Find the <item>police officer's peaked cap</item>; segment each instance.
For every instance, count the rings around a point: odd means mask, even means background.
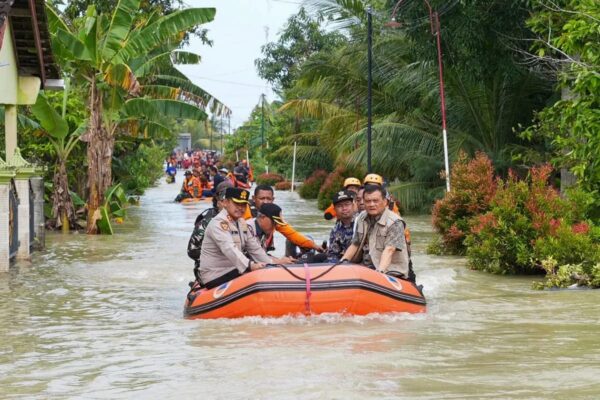
[[[333,203],[334,205],[340,202],[348,200],[354,200],[355,194],[354,192],[346,190],[343,190],[336,193],[333,198]]]
[[[230,187],[226,189],[225,196],[226,199],[230,199],[234,202],[240,204],[247,204],[249,201],[250,196],[250,192],[244,189],[232,187]]]

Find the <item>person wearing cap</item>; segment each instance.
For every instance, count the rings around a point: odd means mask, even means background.
[[[222,182],[228,179],[226,177],[228,173],[228,172],[227,168],[221,167],[215,174],[213,178],[213,192],[217,193],[216,192],[216,187]]]
[[[266,185],[258,185],[255,189],[252,201],[248,206],[245,212],[244,219],[249,220],[257,216],[257,212],[263,204],[273,203],[275,198],[273,187]],[[304,249],[313,249],[319,252],[323,252],[324,250],[321,246],[317,245],[314,241],[297,232],[288,222],[283,224],[276,224],[275,229],[294,245]]]
[[[223,201],[226,189],[234,186],[228,181],[224,181],[219,184],[216,189],[216,192],[212,199],[212,207],[205,210],[196,217],[193,231],[188,242],[187,253],[190,258],[194,261],[194,275],[197,281],[201,283],[199,272],[200,258],[202,245],[206,229],[211,220],[223,209]]]
[[[337,221],[331,231],[329,239],[329,245],[327,249],[327,257],[329,262],[338,262],[342,257],[347,248],[349,247],[353,236],[353,227],[356,214],[355,197],[355,193],[347,190],[343,190],[335,194],[333,198],[333,203],[337,217]]]
[[[199,273],[201,282],[209,289],[218,286],[239,276],[248,271],[253,271],[265,267],[266,263],[273,263],[272,257],[268,256],[252,233],[243,217],[244,212],[249,200],[250,194],[247,190],[236,188],[226,188],[223,203],[223,209],[211,220],[206,229],[201,249]]]
[[[382,186],[369,184],[365,186],[364,199],[366,210],[356,218],[355,229],[351,243],[341,259],[363,264],[380,272],[415,281],[414,273],[411,273],[408,250],[404,232],[404,224],[400,217],[389,209],[386,191]]]
[[[359,179],[352,177],[350,177],[345,179],[343,186],[343,190],[347,190],[358,194],[359,191],[362,185]],[[336,217],[335,208],[333,202],[324,212],[324,220],[330,220]]]
[[[254,235],[260,243],[262,248],[268,253],[275,250],[274,243],[274,234],[277,226],[282,226],[287,224],[281,215],[281,208],[277,205],[273,203],[264,203],[257,212],[257,216],[247,221],[248,224]],[[281,264],[293,263],[295,260],[289,257],[278,258],[272,257],[274,262]]]

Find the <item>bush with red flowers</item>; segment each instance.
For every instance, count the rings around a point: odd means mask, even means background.
[[[304,182],[300,187],[298,192],[300,196],[304,199],[315,199],[318,197],[319,191],[324,182],[328,175],[328,173],[324,170],[318,169],[313,172]]]
[[[256,178],[256,183],[261,185],[265,185],[274,186],[276,183],[285,181],[285,179],[282,175],[271,173],[263,173]]]
[[[570,198],[560,196],[558,191],[547,183],[553,169],[548,164],[531,169],[528,178],[521,180],[512,174],[505,180],[498,179],[497,190],[490,203],[489,211],[471,218],[465,243],[470,267],[494,273],[507,274],[519,274],[542,273],[546,270],[543,266],[545,260],[552,259],[556,261],[557,265],[578,264],[592,265],[600,261],[600,246],[597,228],[593,228],[590,222],[582,220],[585,214],[584,203],[577,200],[581,195],[576,193]]]
[[[469,222],[472,217],[487,211],[491,200],[495,193],[496,185],[492,163],[485,153],[478,152],[474,159],[469,160],[466,154],[461,152],[457,161],[453,164],[451,172],[452,191],[446,193],[445,197],[435,203],[432,212],[433,227],[441,234],[440,253],[461,254],[465,252],[464,240],[469,231]]]
[[[288,190],[288,192],[291,188],[291,182],[287,181],[282,181],[284,182],[279,182],[274,185],[276,191],[277,190]]]

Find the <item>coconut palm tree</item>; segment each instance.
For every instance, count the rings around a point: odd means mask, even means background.
[[[112,15],[99,14],[92,5],[88,10],[84,18],[69,22],[62,20],[54,9],[48,6],[49,24],[54,52],[62,62],[64,70],[71,75],[75,81],[83,82],[88,89],[90,117],[87,130],[80,140],[87,142],[88,174],[88,210],[87,233],[97,233],[96,222],[101,216],[98,210],[103,201],[104,192],[112,185],[111,163],[116,135],[126,133],[150,135],[157,132],[165,132],[170,129],[165,124],[165,117],[179,118],[206,119],[205,108],[217,113],[229,111],[218,100],[192,83],[173,66],[177,63],[197,63],[201,59],[197,54],[177,50],[186,31],[214,19],[215,8],[192,8],[178,11],[162,16],[155,13],[144,15],[138,12],[141,0],[120,0]]]

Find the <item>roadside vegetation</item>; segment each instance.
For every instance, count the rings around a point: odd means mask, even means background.
[[[47,212],[48,226],[65,230],[85,228],[88,233],[113,233],[112,223],[124,220],[126,204],[131,203],[162,175],[163,161],[175,146],[180,127],[188,127],[197,143],[206,135],[212,137],[215,119],[229,114],[227,107],[176,69],[176,64],[196,64],[201,56],[182,49],[192,35],[199,36],[206,45],[211,43],[201,25],[214,20],[215,8],[184,8],[182,2],[167,0],[144,2],[137,0],[104,0],[91,2],[82,0],[63,5],[58,2],[48,2],[46,9],[53,53],[60,66],[66,84],[65,91],[41,93],[35,107],[20,109],[20,146],[25,157],[47,167],[46,176],[49,205]],[[208,124],[208,112],[212,120]]]
[[[403,212],[433,212],[433,223],[441,238],[429,247],[435,252],[466,255],[472,268],[500,274],[547,274],[549,280],[538,287],[567,286],[573,284],[599,286],[600,153],[600,5],[595,0],[528,1],[473,1],[461,2],[431,1],[432,9],[440,15],[452,190],[445,194],[440,102],[436,44],[427,9],[422,2],[401,2],[394,23],[389,24],[395,1],[373,1],[373,170],[384,175]],[[325,207],[332,187],[339,188],[342,177],[363,172],[366,161],[367,91],[367,1],[310,1],[282,28],[277,39],[263,47],[262,57],[255,62],[260,75],[272,84],[280,98],[270,103],[261,98],[250,119],[234,135],[228,146],[229,152],[247,150],[256,165],[269,165],[269,171],[290,178],[292,151],[296,143],[298,164],[296,179],[307,179],[298,192],[305,198],[319,198],[319,207]]]

